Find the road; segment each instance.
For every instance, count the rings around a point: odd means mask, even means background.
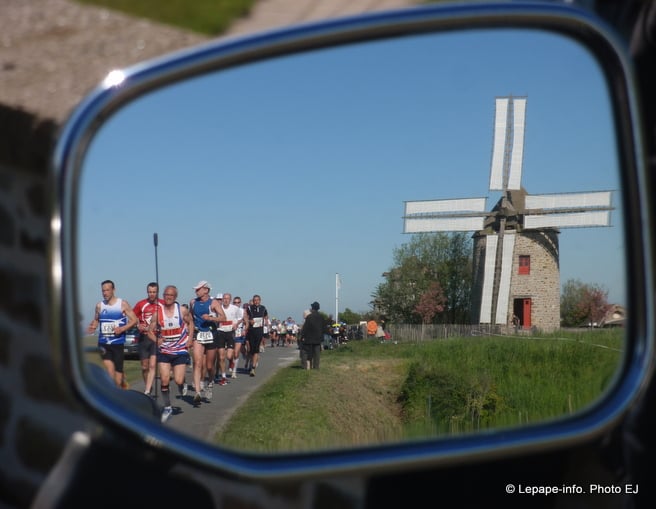
[[[178,398],[178,390],[176,384],[171,384],[171,402],[174,412],[165,425],[198,438],[212,442],[215,434],[228,420],[237,408],[260,386],[282,367],[288,366],[295,363],[300,370],[299,352],[295,346],[289,347],[271,347],[267,346],[261,355],[255,377],[250,377],[243,368],[243,359],[240,360],[240,366],[237,379],[229,379],[230,383],[224,386],[214,385],[213,398],[208,402],[204,402],[198,407],[194,407],[192,401],[195,393],[190,390],[187,396],[182,398]],[[143,380],[138,381],[132,384],[131,389],[136,391],[143,392],[144,388]],[[191,368],[187,368],[186,382],[190,385],[194,382]],[[160,390],[158,386],[157,391],[157,402],[160,408],[163,404]]]

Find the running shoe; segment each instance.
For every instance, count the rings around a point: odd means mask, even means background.
[[[182,393],[181,393],[183,397],[187,396],[188,392],[188,387],[186,383],[183,383],[182,389]]]
[[[194,396],[193,401],[194,406],[199,406],[201,402],[201,397],[200,393],[196,393]]]
[[[231,377],[231,378],[236,379],[237,377],[236,370],[232,372]]]
[[[255,376],[255,368],[252,368],[250,371],[250,376],[253,377]]]
[[[213,382],[209,382],[206,387],[205,392],[205,397],[207,400],[211,400],[213,396]]]
[[[221,377],[220,382],[219,380],[219,385],[223,386],[228,384],[227,378],[225,377]]]
[[[166,407],[164,407],[164,408],[161,415],[161,422],[164,423],[169,419],[173,412],[171,405]]]

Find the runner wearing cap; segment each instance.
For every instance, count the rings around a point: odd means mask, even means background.
[[[190,301],[189,306],[194,321],[193,368],[194,385],[196,393],[194,397],[194,404],[199,405],[203,396],[208,400],[212,398],[212,393],[215,367],[216,351],[217,346],[214,341],[214,333],[219,322],[226,320],[219,301],[210,297],[211,287],[207,281],[202,280],[193,287],[196,293],[196,298]],[[204,384],[201,384],[201,378],[204,378]],[[206,376],[202,377],[205,369]]]

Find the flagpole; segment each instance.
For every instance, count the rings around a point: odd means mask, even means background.
[[[335,301],[335,323],[339,323],[339,311],[338,313],[339,305],[339,275],[340,274],[336,273],[335,286],[335,296],[336,294]]]
[[[158,263],[158,234],[155,232],[153,235],[153,240],[155,252],[155,280],[157,287],[157,299],[159,296],[160,291],[159,286]],[[159,336],[159,307],[158,303],[155,307],[155,319],[157,325],[154,330],[156,339],[155,343],[157,344],[157,340]],[[156,366],[152,390],[156,400],[158,394],[157,385],[157,380],[160,379],[161,384],[161,379],[158,375],[158,370]]]

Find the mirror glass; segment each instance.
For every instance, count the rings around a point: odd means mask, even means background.
[[[109,118],[94,138],[85,157],[79,190],[76,246],[81,345],[92,347],[97,339],[86,332],[105,279],[114,280],[116,294],[132,306],[145,297],[148,282],[177,286],[181,304],[195,299],[194,285],[209,281],[212,295],[228,292],[246,303],[257,293],[273,324],[291,318],[300,327],[312,302],[318,302],[326,323],[319,369],[302,370],[296,341],[265,338],[255,376],[249,376],[243,356],[227,386],[214,385],[213,397],[194,408],[192,387],[183,398],[169,385],[174,415],[164,424],[226,448],[270,453],[377,444],[491,431],[567,417],[593,404],[610,385],[621,361],[626,287],[624,234],[618,160],[611,104],[603,75],[592,54],[570,39],[541,31],[485,30],[414,36],[348,45],[279,57],[189,79],[138,98]],[[127,357],[125,370],[131,390],[144,392],[139,358]],[[89,363],[98,363],[98,352],[88,350]],[[161,388],[154,386],[160,407],[163,403]],[[333,336],[333,322],[345,325]],[[185,382],[194,385],[190,367]]]

